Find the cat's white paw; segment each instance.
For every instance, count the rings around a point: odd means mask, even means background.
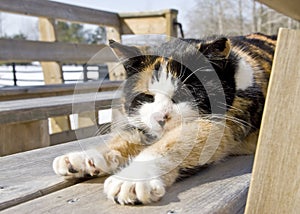
[[[159,178],[155,178],[147,180],[135,181],[126,180],[118,176],[114,175],[109,177],[104,184],[104,191],[108,198],[119,204],[125,205],[128,204],[136,205],[141,204],[146,204],[160,200],[165,193],[165,188],[163,182]]]
[[[53,168],[55,173],[62,176],[67,179],[78,178],[90,176],[96,176],[100,175],[105,174],[104,170],[102,170],[106,167],[101,167],[101,165],[106,165],[102,157],[103,162],[99,156],[99,154],[96,159],[92,157],[83,152],[75,152],[73,153],[67,154],[62,156],[56,157],[53,162]]]

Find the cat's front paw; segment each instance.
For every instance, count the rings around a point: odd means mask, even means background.
[[[68,154],[62,156],[56,157],[53,162],[53,168],[54,172],[58,175],[64,176],[65,179],[79,178],[91,176],[95,176],[99,175],[104,172],[100,168],[96,166],[94,161],[93,158],[88,157],[85,153],[81,152],[76,152]]]
[[[114,175],[109,177],[104,184],[104,191],[108,198],[119,204],[125,205],[129,204],[133,205],[144,204],[148,204],[152,202],[155,202],[161,199],[165,193],[165,188],[163,182],[159,178],[155,178],[147,180],[135,181],[126,180],[118,176]]]

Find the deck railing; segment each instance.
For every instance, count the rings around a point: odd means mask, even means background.
[[[42,66],[45,84],[58,84],[63,83],[62,67],[63,63],[77,63],[88,64],[92,58],[92,64],[101,64],[106,63],[108,67],[110,80],[122,80],[126,76],[122,66],[112,69],[117,61],[116,57],[106,44],[77,44],[57,41],[56,22],[61,21],[98,25],[106,27],[107,39],[121,40],[122,35],[135,34],[164,34],[168,36],[177,37],[177,11],[171,9],[154,12],[126,13],[122,14],[92,9],[49,1],[31,0],[0,0],[0,12],[5,12],[38,17],[39,21],[39,41],[8,39],[0,39],[0,63],[29,63],[38,60]],[[72,94],[76,84],[66,86],[25,87],[0,91],[1,102],[0,107],[0,140],[5,139],[0,150],[0,155],[9,154],[35,148],[47,146],[66,141],[74,140],[74,131],[70,124],[69,115],[72,113],[69,108],[72,103]],[[78,111],[78,129],[85,128],[87,133],[91,133],[92,127],[97,126],[98,110],[103,108],[99,106],[104,102],[100,96],[95,101],[98,105],[99,109]],[[102,90],[110,83],[96,83],[99,88],[95,89],[95,85],[86,84],[80,91],[86,93],[92,90]],[[105,48],[106,52],[100,56],[94,57],[99,51]],[[64,98],[65,106],[58,107]],[[49,128],[48,120],[50,120],[51,133],[48,132]],[[114,84],[111,90],[119,88]],[[8,114],[15,119],[8,119]],[[63,95],[67,97],[52,97]],[[15,111],[16,114],[9,114]]]

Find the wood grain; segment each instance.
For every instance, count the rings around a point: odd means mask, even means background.
[[[6,101],[0,102],[0,124],[38,120],[46,119],[50,117],[65,115],[82,112],[91,111],[96,111],[111,108],[112,100],[117,101],[120,97],[120,92],[114,91],[108,91],[106,92],[93,93],[83,94],[79,94],[62,96],[45,98],[40,98],[30,99],[11,101]]]
[[[1,52],[0,53],[0,62],[21,62],[44,61],[49,61],[81,63],[86,63],[91,62],[95,64],[98,63],[113,62],[117,61],[117,59],[111,50],[105,45],[72,44],[71,43],[55,42],[27,41],[25,40],[5,39],[0,39]]]
[[[300,209],[300,145],[299,141],[300,137],[300,116],[299,112],[300,100],[300,75],[299,71],[300,65],[300,31],[281,29],[279,33],[278,43],[276,48],[274,60],[262,122],[253,172],[246,212],[247,214],[254,213],[299,213]]]
[[[122,33],[125,34],[166,34],[167,32],[167,20],[163,17],[146,17],[142,18],[123,18],[121,24],[122,22]]]
[[[79,181],[65,181],[62,177],[55,175],[52,169],[52,162],[55,157],[64,154],[68,152],[85,150],[95,145],[103,143],[107,137],[107,136],[96,137],[64,144],[36,150],[21,153],[4,157],[0,157],[0,210],[41,196],[65,187],[72,185]]]
[[[67,21],[99,25],[112,26],[114,27],[119,26],[119,17],[117,13],[108,12],[104,11],[87,8],[66,4],[55,2],[50,1],[30,0],[0,0],[0,11],[7,12],[16,13],[26,15],[42,17],[47,18],[52,18]]]
[[[34,121],[22,123],[14,124],[10,124],[0,125],[0,156],[8,155],[14,153],[26,151],[38,148],[46,147],[50,145],[50,141],[48,131],[48,120],[42,120],[38,121]]]
[[[0,93],[0,101],[4,101],[20,99],[36,98],[45,97],[57,96],[66,95],[86,93],[106,91],[110,91],[117,90],[121,85],[122,81],[93,81],[91,82],[71,84],[55,84],[39,86],[29,86],[9,87],[1,88]]]
[[[62,67],[60,63],[54,62],[40,62],[42,67],[44,79],[45,84],[56,84],[63,83],[63,78]],[[54,19],[44,18],[39,18],[38,22],[39,26],[39,41],[53,42],[57,41],[56,34],[55,25],[55,21]],[[51,133],[55,133],[63,131],[68,130],[71,128],[70,124],[70,120],[68,116],[59,116],[61,117],[50,118],[50,127]]]
[[[171,212],[179,214],[193,214],[198,213],[205,214],[218,213],[222,214],[243,213],[244,208],[246,201],[246,197],[250,180],[250,175],[253,157],[251,156],[240,156],[238,157],[232,157],[221,163],[202,170],[201,172],[196,175],[177,183],[168,189],[166,195],[160,202],[147,206],[123,206],[117,205],[107,199],[103,192],[103,186],[104,178],[93,179],[50,194],[5,210],[1,213],[6,214],[10,213],[13,214],[18,213],[27,214],[36,212],[43,213],[109,213],[132,214],[149,213],[158,214]]]
[[[300,15],[299,11],[300,5],[300,1],[296,0],[283,1],[281,0],[257,0],[260,2],[264,4],[265,4],[281,13],[282,13],[299,21],[300,21]]]
[[[73,141],[79,139],[83,139],[92,137],[96,135],[96,134],[101,135],[108,134],[110,131],[110,123],[107,123],[96,126],[95,125],[93,126],[87,127],[74,130],[70,130],[58,133],[52,134],[50,136],[50,145],[55,145],[67,142]]]

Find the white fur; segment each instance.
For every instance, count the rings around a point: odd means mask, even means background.
[[[155,99],[153,103],[146,103],[140,108],[139,113],[142,122],[148,126],[152,131],[159,135],[161,133],[162,129],[160,125],[158,123],[159,120],[163,120],[164,116],[167,114],[172,114],[173,108],[173,104],[170,97],[160,93],[156,93],[154,97]]]
[[[244,90],[253,85],[253,72],[254,72],[251,66],[243,59],[239,60],[238,69],[235,74],[236,90]]]
[[[125,180],[119,177],[115,176],[111,176],[105,180],[104,187],[104,193],[107,194],[107,197],[115,202],[115,197],[121,205],[128,204],[134,204],[135,201],[139,201],[145,204],[152,202],[158,201],[165,193],[165,188],[163,182],[159,179],[153,179],[142,181],[133,181]]]
[[[159,200],[165,193],[164,185],[160,177],[162,173],[159,166],[164,162],[162,157],[155,154],[153,154],[144,151],[139,154],[128,166],[118,173],[110,177],[105,181],[104,186],[104,191],[109,199],[115,200],[115,197],[117,197],[119,204],[132,204],[138,200],[144,203],[144,204]]]
[[[158,93],[163,94],[169,97],[172,97],[177,86],[176,80],[173,84],[172,79],[172,74],[169,73],[168,75],[167,70],[167,63],[165,62],[161,64],[158,80],[154,80],[154,82],[149,81],[149,86],[148,88],[150,92],[154,94]]]
[[[60,175],[65,176],[66,179],[77,177],[84,177],[85,174],[89,174],[93,176],[96,175],[101,175],[109,173],[117,168],[119,164],[117,160],[118,154],[113,150],[108,153],[110,156],[110,164],[109,167],[105,159],[101,153],[95,150],[89,150],[85,152],[77,152],[71,153],[61,156],[55,158],[53,162],[53,168],[56,174]],[[70,173],[67,167],[71,164],[74,169],[79,172],[75,173]],[[99,171],[101,174],[95,174],[95,171]]]

